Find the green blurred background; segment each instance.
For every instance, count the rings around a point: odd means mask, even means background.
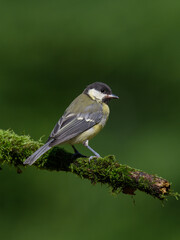
[[[141,169],[150,173],[155,173],[173,182],[173,188],[180,193],[180,177],[179,173],[180,163],[180,111],[180,1],[158,0],[154,1],[130,0],[115,1],[99,0],[75,1],[71,0],[67,1],[56,0],[22,1],[1,0],[0,7],[0,108],[1,112],[0,121],[2,130],[10,128],[19,134],[25,133],[38,140],[42,135],[44,142],[57,121],[70,102],[90,83],[97,81],[105,82],[111,86],[115,94],[119,95],[119,100],[110,102],[111,114],[106,127],[91,143],[92,147],[103,156],[110,154],[115,154],[119,162]],[[99,185],[93,186],[87,181],[70,174],[53,172],[40,171],[32,167],[23,170],[23,174],[17,175],[15,168],[4,167],[0,174],[0,234],[2,239],[13,240],[60,239],[64,240],[77,239],[143,239],[180,239],[179,219],[180,211],[179,201],[170,198],[163,208],[160,202],[140,192],[134,197],[136,206],[130,196],[123,195],[115,196],[111,195],[107,187]],[[85,154],[90,154],[85,148],[79,146],[79,150]],[[72,151],[69,146],[64,146],[68,151]]]

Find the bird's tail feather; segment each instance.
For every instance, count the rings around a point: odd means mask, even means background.
[[[49,141],[41,147],[29,157],[27,158],[23,164],[26,164],[31,165],[41,156],[51,148],[49,145],[51,141]]]

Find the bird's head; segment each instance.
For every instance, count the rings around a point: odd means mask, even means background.
[[[112,91],[111,89],[107,84],[100,82],[96,82],[94,83],[93,83],[87,86],[83,92],[83,93],[87,94],[90,98],[99,102],[103,102],[107,103],[110,99],[118,99],[119,97],[113,94],[112,95]]]

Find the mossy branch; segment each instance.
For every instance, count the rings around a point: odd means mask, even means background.
[[[82,158],[74,159],[73,154],[69,153],[62,149],[58,147],[54,147],[40,158],[34,165],[38,168],[53,171],[53,170],[60,171],[64,171],[74,173],[83,178],[90,180],[94,184],[99,182],[103,184],[107,184],[112,190],[112,191],[117,193],[121,192],[127,194],[134,195],[136,190],[142,191],[158,199],[163,200],[168,196],[173,196],[178,198],[179,194],[173,192],[170,188],[170,183],[166,180],[156,175],[152,175],[125,165],[120,164],[116,161],[114,156],[107,156],[103,158],[93,159],[89,162],[88,158]],[[32,140],[29,136],[23,135],[20,136],[16,134],[11,130],[0,130],[0,165],[7,164],[12,165],[16,167],[19,174],[22,171],[21,168],[24,167],[23,163],[25,159],[29,156],[41,146],[43,145],[42,140],[36,141]]]

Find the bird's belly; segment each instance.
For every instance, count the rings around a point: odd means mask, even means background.
[[[68,142],[73,145],[74,144],[76,144],[84,142],[84,141],[92,139],[95,135],[97,135],[102,128],[103,126],[100,124],[98,124],[94,126],[86,131],[82,133],[76,137],[70,140],[72,141]]]

